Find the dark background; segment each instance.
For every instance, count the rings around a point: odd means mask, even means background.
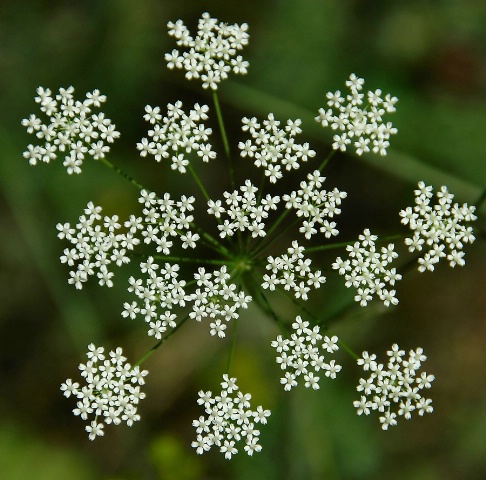
[[[31,168],[21,154],[33,140],[19,123],[38,109],[33,99],[38,85],[53,89],[74,85],[79,99],[96,87],[109,97],[103,110],[122,133],[108,157],[152,190],[199,195],[192,181],[151,160],[140,158],[134,146],[148,130],[143,118],[145,104],[162,106],[180,99],[187,106],[197,101],[212,105],[210,96],[197,83],[184,80],[182,71],[167,71],[163,54],[176,46],[166,33],[166,22],[182,18],[193,32],[202,11],[229,23],[250,23],[250,46],[242,53],[250,63],[249,75],[225,82],[219,91],[234,153],[241,138],[241,115],[265,116],[272,110],[280,119],[302,117],[305,134],[321,159],[328,153],[331,134],[312,121],[328,90],[342,89],[351,71],[366,79],[365,89],[379,88],[400,98],[392,120],[399,130],[387,157],[356,158],[350,155],[336,155],[325,172],[327,188],[339,187],[349,193],[338,222],[340,241],[351,240],[366,227],[385,235],[405,232],[399,222],[398,211],[413,203],[413,190],[420,179],[438,188],[445,183],[460,202],[475,202],[486,184],[486,8],[483,1],[447,0],[402,2],[343,0],[255,1],[229,2],[100,0],[96,1],[2,1],[0,13],[0,478],[9,480],[40,479],[171,480],[214,479],[484,479],[486,474],[486,393],[484,369],[486,362],[486,247],[483,239],[466,248],[466,268],[451,269],[444,263],[433,273],[410,273],[398,286],[399,307],[384,311],[376,305],[349,312],[332,329],[357,351],[372,350],[382,359],[394,341],[407,350],[421,345],[429,358],[424,368],[437,377],[429,396],[434,400],[434,414],[403,421],[386,433],[380,430],[377,417],[358,418],[352,405],[360,372],[343,351],[336,358],[345,368],[336,381],[322,380],[320,392],[297,390],[284,395],[278,382],[279,374],[269,342],[276,336],[275,326],[254,307],[242,319],[233,370],[243,391],[252,392],[255,402],[273,410],[269,425],[261,428],[263,451],[251,458],[242,453],[229,463],[216,450],[199,457],[189,445],[195,435],[190,422],[201,414],[196,403],[198,389],[216,391],[227,361],[229,342],[208,337],[208,324],[188,323],[144,365],[150,372],[146,386],[147,398],[140,406],[142,421],[132,427],[107,427],[105,437],[89,443],[82,421],[71,414],[74,402],[63,398],[58,387],[67,377],[74,377],[90,341],[110,349],[120,345],[133,362],[152,346],[144,325],[121,318],[122,303],[127,300],[126,279],[135,269],[131,266],[116,274],[114,290],[99,287],[93,282],[80,292],[67,285],[67,268],[58,262],[63,246],[56,236],[56,222],[75,222],[89,200],[124,218],[138,209],[137,191],[98,162],[87,161],[80,176],[68,176],[60,161]],[[329,273],[328,284],[311,297],[314,311],[331,315],[353,298],[337,274]],[[224,170],[210,165],[200,171],[217,199],[228,185]],[[312,257],[317,265],[330,265],[337,252]],[[271,297],[277,309],[292,317],[299,312]],[[215,149],[221,147],[213,117]],[[485,230],[483,206],[477,226]],[[242,161],[240,178],[251,169]]]

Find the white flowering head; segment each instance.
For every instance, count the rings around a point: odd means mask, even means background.
[[[395,268],[388,268],[389,264],[399,255],[394,250],[394,244],[390,244],[378,251],[375,242],[379,238],[371,233],[369,229],[365,229],[362,235],[359,235],[359,240],[352,245],[348,245],[346,249],[349,253],[349,258],[345,260],[338,257],[331,267],[339,272],[339,274],[344,276],[346,281],[345,285],[349,288],[353,287],[357,289],[357,294],[354,299],[362,306],[366,306],[368,302],[372,300],[374,295],[377,295],[387,308],[390,304],[397,305],[398,301],[395,290],[390,288],[395,286],[396,281],[400,280],[403,277],[397,272]]]
[[[327,108],[319,108],[319,115],[314,119],[324,127],[330,126],[336,133],[333,138],[334,142],[332,146],[335,150],[345,151],[352,145],[358,155],[372,151],[381,155],[386,155],[390,137],[398,132],[391,122],[385,122],[383,118],[386,113],[392,113],[396,111],[395,104],[399,99],[388,94],[382,99],[382,90],[369,91],[366,96],[362,92],[364,80],[360,78],[352,73],[346,84],[350,92],[344,97],[339,90],[335,92],[327,92]]]
[[[268,193],[264,198],[257,196],[258,188],[254,186],[250,180],[246,180],[244,185],[240,186],[240,191],[236,190],[232,192],[224,192],[226,206],[219,200],[215,201],[211,200],[208,201],[208,213],[213,215],[219,220],[224,216],[228,218],[218,225],[221,238],[230,237],[234,235],[237,231],[250,231],[253,238],[266,236],[264,220],[268,217],[270,210],[276,210],[280,199],[277,195],[273,197]]]
[[[129,284],[128,291],[137,297],[139,301],[125,302],[122,317],[134,319],[141,315],[149,327],[148,335],[160,340],[167,329],[176,327],[176,315],[171,310],[177,306],[184,307],[188,298],[185,292],[186,281],[178,279],[179,265],[167,263],[162,267],[155,263],[153,257],[149,257],[146,262],[140,263],[140,269],[146,278],[142,279],[129,278]]]
[[[340,372],[342,367],[334,362],[335,360],[326,361],[323,352],[333,353],[339,349],[337,336],[330,337],[321,335],[319,326],[315,326],[311,329],[308,322],[303,320],[298,315],[295,322],[291,325],[294,331],[291,335],[290,339],[284,338],[280,334],[271,344],[277,351],[276,361],[280,365],[281,369],[286,371],[280,382],[284,387],[285,391],[289,391],[298,385],[298,378],[303,376],[305,388],[320,389],[319,383],[320,377],[316,375],[321,369],[325,376],[332,379],[336,378],[336,374]]]
[[[64,157],[63,165],[66,167],[68,174],[81,174],[81,167],[86,156],[90,156],[97,160],[105,157],[110,149],[109,144],[119,137],[119,133],[109,119],[103,113],[93,114],[93,108],[98,108],[106,101],[106,97],[97,90],[87,94],[83,102],[74,99],[74,89],[71,85],[68,89],[61,88],[58,94],[53,96],[51,90],[38,87],[35,99],[47,120],[42,120],[34,115],[22,121],[22,125],[26,127],[28,133],[33,134],[42,141],[42,145],[29,145],[23,155],[31,165],[35,165],[39,162],[49,163],[60,155]]]
[[[144,207],[142,212],[145,217],[138,219],[137,228],[141,228],[141,234],[144,239],[144,244],[156,244],[156,252],[161,252],[165,255],[169,255],[173,246],[172,238],[178,238],[183,249],[192,249],[196,248],[196,242],[200,239],[199,234],[192,230],[194,218],[191,213],[194,209],[194,197],[181,196],[180,200],[176,201],[171,198],[169,193],[165,193],[162,198],[158,198],[155,193],[142,190],[140,196],[139,201]]]
[[[244,444],[244,450],[250,457],[255,452],[260,452],[263,447],[258,443],[260,432],[257,428],[259,423],[265,425],[271,412],[258,406],[256,410],[252,410],[250,401],[252,397],[251,394],[243,394],[236,384],[236,378],[230,378],[225,374],[221,383],[222,389],[219,395],[214,397],[211,391],[199,391],[198,404],[204,407],[205,414],[192,422],[197,434],[196,440],[192,442],[192,446],[196,448],[197,454],[203,454],[214,446],[218,447],[220,452],[224,454],[226,459],[231,459],[238,451],[238,445]]]
[[[221,338],[225,337],[226,323],[232,320],[239,318],[239,311],[241,308],[246,309],[252,300],[252,296],[247,296],[242,290],[238,290],[237,285],[231,282],[231,277],[227,270],[227,266],[223,266],[219,269],[212,272],[206,272],[205,268],[200,267],[194,276],[197,287],[194,293],[188,297],[193,303],[193,308],[189,316],[200,322],[204,318],[209,318],[213,321],[210,325],[210,334],[213,336],[217,335]]]
[[[311,149],[308,143],[300,144],[295,141],[295,136],[303,131],[300,129],[301,122],[300,118],[294,121],[288,119],[285,128],[280,128],[280,121],[276,120],[273,113],[270,113],[267,119],[263,121],[262,126],[255,117],[250,119],[245,117],[242,120],[243,125],[242,130],[249,133],[252,137],[244,142],[240,142],[238,146],[240,150],[241,157],[246,157],[254,159],[254,164],[259,168],[263,168],[265,174],[269,179],[271,183],[275,183],[283,177],[283,170],[291,171],[296,170],[300,167],[300,162],[305,162],[316,155],[315,151]]]
[[[302,181],[300,184],[300,189],[283,196],[287,209],[291,208],[295,210],[298,217],[302,217],[303,221],[299,231],[304,234],[305,238],[309,239],[319,230],[326,238],[330,238],[339,234],[334,221],[327,220],[341,213],[340,205],[343,199],[347,197],[347,193],[340,191],[336,188],[329,192],[321,188],[325,178],[321,176],[319,170],[315,171],[307,175],[308,181]]]
[[[405,239],[405,243],[408,247],[410,252],[426,250],[425,254],[418,259],[420,272],[433,271],[440,259],[446,257],[451,267],[465,266],[463,247],[465,243],[474,243],[473,227],[469,224],[477,219],[475,213],[475,207],[464,204],[452,203],[454,195],[449,192],[446,186],[442,186],[440,191],[436,193],[437,201],[436,205],[430,204],[433,197],[433,188],[420,181],[415,192],[415,206],[406,208],[399,213],[402,218],[401,223],[408,226],[413,232],[413,236]]]
[[[96,206],[91,202],[89,202],[74,229],[69,223],[57,224],[58,238],[67,240],[72,244],[72,248],[66,248],[60,258],[61,263],[66,263],[71,267],[76,267],[70,273],[69,284],[73,284],[77,289],[82,289],[83,283],[87,282],[89,276],[96,275],[101,286],[105,285],[109,287],[113,286],[113,273],[109,268],[113,263],[119,266],[130,262],[129,252],[140,242],[133,231],[120,232],[121,226],[117,215],[109,216],[101,216],[102,207]]]
[[[197,35],[193,38],[182,20],[168,23],[169,35],[175,38],[178,46],[185,49],[180,52],[177,48],[164,56],[169,69],[182,69],[186,71],[186,79],[199,79],[202,83],[203,88],[217,90],[219,83],[227,78],[230,71],[236,74],[246,74],[249,64],[239,53],[249,42],[248,24],[240,24],[228,25],[210,17],[209,13],[204,13],[199,21]]]
[[[293,241],[286,254],[274,258],[271,256],[267,257],[267,262],[266,269],[270,271],[271,275],[265,274],[263,278],[262,288],[274,291],[278,285],[287,291],[293,290],[295,298],[306,301],[311,287],[317,289],[326,281],[326,277],[322,275],[320,270],[313,271],[311,268],[312,261],[304,256],[304,247],[300,246],[297,241]]]
[[[142,157],[149,155],[153,156],[158,163],[164,158],[171,159],[171,168],[182,173],[186,173],[186,167],[190,164],[189,154],[194,151],[205,163],[217,156],[208,140],[213,130],[206,127],[203,122],[208,119],[207,113],[209,109],[206,105],[195,104],[193,109],[187,115],[182,108],[182,102],[178,101],[174,105],[168,104],[167,117],[162,117],[159,107],[146,106],[144,119],[154,126],[148,133],[148,138],[144,138],[136,145]]]
[[[106,355],[103,347],[96,347],[90,343],[87,354],[88,360],[85,364],[78,365],[86,384],[82,386],[68,378],[61,386],[64,396],[77,398],[76,408],[72,411],[83,420],[89,422],[86,428],[90,440],[94,440],[97,436],[103,436],[105,424],[111,424],[118,425],[124,421],[129,427],[136,421],[140,420],[137,410],[139,401],[145,398],[145,394],[139,389],[145,383],[144,378],[149,372],[145,370],[140,370],[138,366],[134,367],[127,362],[120,347]]]
[[[402,416],[406,419],[410,419],[414,410],[421,416],[433,412],[432,400],[423,397],[423,389],[431,389],[431,384],[435,378],[434,375],[429,375],[425,372],[419,372],[423,363],[427,358],[423,353],[423,349],[410,350],[408,359],[405,355],[405,351],[400,349],[398,345],[394,344],[391,350],[387,352],[389,359],[387,367],[376,362],[376,356],[364,351],[361,358],[357,362],[366,371],[372,372],[367,379],[360,378],[356,391],[361,392],[361,398],[353,403],[359,415],[368,415],[375,410],[381,414],[379,418],[383,430],[396,425],[398,417]]]

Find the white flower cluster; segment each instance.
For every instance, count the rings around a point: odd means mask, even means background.
[[[402,358],[405,354],[405,350],[400,350],[398,345],[394,344],[387,354],[390,358],[386,370],[384,365],[376,362],[376,355],[363,352],[362,357],[357,361],[358,365],[362,365],[364,371],[371,371],[370,377],[366,379],[361,378],[356,391],[364,393],[358,401],[354,401],[353,405],[357,410],[358,415],[369,415],[372,410],[377,410],[383,415],[379,418],[383,430],[387,430],[389,426],[395,426],[397,422],[397,415],[410,419],[415,409],[420,416],[433,412],[432,400],[422,397],[421,390],[430,388],[435,377],[424,372],[417,378],[417,372],[427,358],[423,353],[423,349],[410,350],[408,359]]]
[[[288,120],[284,129],[279,128],[281,122],[276,120],[273,113],[269,113],[267,120],[263,120],[263,128],[255,117],[250,119],[245,117],[242,120],[243,125],[241,130],[249,132],[252,138],[244,142],[240,142],[238,146],[241,151],[240,153],[241,157],[245,157],[254,158],[254,162],[255,166],[264,168],[265,175],[269,178],[271,183],[275,183],[283,177],[282,170],[284,168],[288,171],[300,168],[299,161],[306,161],[316,155],[315,151],[311,149],[308,143],[301,144],[295,143],[295,136],[303,131],[300,129],[301,122],[300,118],[294,121]]]
[[[299,231],[304,234],[306,239],[310,239],[317,232],[316,225],[320,225],[319,231],[324,234],[326,238],[337,236],[340,232],[335,228],[337,223],[328,221],[326,217],[331,218],[341,213],[340,207],[342,200],[347,197],[347,193],[339,191],[337,188],[329,192],[321,188],[325,178],[320,176],[320,172],[316,169],[314,172],[307,175],[308,182],[304,181],[300,182],[300,189],[283,196],[287,209],[294,208],[297,212],[297,216],[305,218]]]
[[[180,201],[175,201],[171,199],[169,193],[165,193],[163,198],[157,198],[155,193],[142,190],[139,200],[144,206],[143,212],[144,218],[133,219],[134,228],[138,228],[142,230],[142,235],[146,244],[155,243],[157,252],[161,252],[169,256],[173,243],[169,238],[179,236],[184,249],[196,247],[196,243],[200,238],[199,234],[195,233],[190,230],[194,217],[186,212],[193,212],[195,198],[182,195]]]
[[[197,434],[196,440],[192,442],[192,447],[196,448],[197,454],[202,454],[213,446],[217,446],[227,459],[238,453],[237,442],[244,441],[244,449],[248,455],[252,456],[254,452],[260,452],[262,448],[258,443],[260,431],[256,429],[256,423],[266,424],[271,412],[258,406],[256,410],[251,409],[251,394],[243,394],[236,384],[236,378],[229,378],[227,374],[223,374],[222,392],[213,398],[211,391],[199,391],[198,405],[203,405],[207,416],[202,416],[192,422]]]
[[[222,214],[226,214],[231,220],[226,219],[223,223],[218,225],[220,232],[220,237],[232,236],[238,231],[243,231],[247,230],[251,232],[253,237],[263,237],[267,234],[264,229],[266,225],[261,221],[267,218],[269,210],[276,210],[280,199],[278,196],[273,197],[269,194],[259,200],[256,195],[258,188],[253,185],[250,180],[246,180],[244,185],[240,186],[241,195],[238,190],[231,192],[224,192],[227,208],[223,206],[221,200],[214,201],[208,200],[208,213],[220,219]]]
[[[160,162],[163,158],[171,157],[172,164],[171,168],[185,174],[187,165],[189,165],[188,154],[194,151],[206,162],[217,156],[208,140],[212,132],[211,128],[206,128],[202,122],[208,119],[207,113],[209,109],[206,105],[195,104],[194,109],[190,111],[188,116],[182,109],[182,102],[178,101],[173,105],[168,103],[167,116],[162,118],[159,107],[146,106],[144,119],[155,127],[147,132],[150,139],[144,138],[136,146],[143,158],[148,154],[153,155],[156,161]]]
[[[66,89],[60,88],[59,93],[53,98],[51,90],[38,87],[35,101],[40,104],[40,109],[48,116],[48,122],[44,123],[33,114],[27,119],[22,120],[22,124],[30,134],[35,133],[37,137],[45,142],[42,146],[29,144],[23,155],[32,166],[41,161],[47,163],[56,159],[59,153],[65,154],[63,165],[67,168],[68,174],[81,173],[81,168],[84,159],[87,154],[96,159],[104,158],[110,148],[106,143],[113,143],[115,139],[119,137],[119,132],[115,130],[115,125],[101,113],[92,115],[92,107],[100,107],[102,103],[106,101],[106,96],[100,94],[99,89],[87,94],[85,100],[81,102],[74,99],[74,90],[72,86]]]
[[[365,229],[362,235],[359,235],[359,240],[352,245],[348,245],[346,249],[349,253],[350,259],[343,260],[339,256],[332,266],[340,275],[344,275],[346,282],[345,284],[348,288],[352,286],[357,289],[357,294],[354,299],[362,306],[366,306],[376,293],[386,306],[398,304],[398,299],[395,297],[396,291],[386,289],[386,283],[392,286],[403,277],[394,268],[388,269],[388,265],[399,255],[394,250],[394,244],[390,244],[386,247],[381,247],[381,253],[376,250],[375,241],[379,238],[371,233],[369,229]]]
[[[320,389],[319,383],[320,377],[314,375],[321,370],[325,371],[325,376],[334,379],[342,367],[336,364],[334,359],[327,363],[324,356],[320,350],[318,343],[324,340],[322,344],[322,349],[329,353],[333,353],[339,349],[337,336],[323,338],[317,325],[312,329],[309,328],[309,322],[304,322],[300,316],[296,316],[296,322],[291,325],[295,332],[291,334],[290,340],[278,335],[276,340],[271,342],[272,347],[274,347],[279,355],[276,360],[280,365],[282,370],[288,370],[280,380],[286,391],[290,391],[294,387],[298,385],[297,378],[303,374],[306,388]]]
[[[272,271],[271,275],[265,274],[263,278],[262,288],[274,291],[279,284],[287,291],[293,290],[296,298],[302,298],[305,302],[308,298],[307,294],[312,286],[317,290],[326,280],[319,270],[313,272],[310,267],[313,262],[309,259],[304,257],[304,247],[300,246],[297,241],[292,241],[292,247],[287,248],[287,253],[275,258],[271,256],[267,257],[267,264],[266,269]]]
[[[330,126],[334,130],[341,133],[333,136],[334,142],[332,146],[335,150],[346,151],[348,145],[354,140],[355,151],[359,155],[370,151],[371,147],[373,152],[386,155],[386,150],[389,146],[390,136],[397,133],[391,122],[384,123],[383,116],[387,113],[396,112],[395,103],[399,100],[388,93],[383,100],[381,90],[367,92],[367,103],[363,106],[364,93],[360,93],[363,87],[364,80],[352,73],[346,85],[350,90],[350,94],[343,97],[340,91],[327,93],[327,104],[329,109],[322,108],[318,110],[319,115],[314,119],[324,127]]]
[[[89,435],[89,439],[93,440],[98,436],[103,436],[105,424],[119,425],[123,421],[130,427],[134,422],[139,421],[140,417],[137,413],[137,407],[140,400],[145,398],[145,394],[140,390],[140,386],[145,384],[144,378],[149,372],[145,370],[140,370],[138,366],[133,367],[127,362],[120,347],[105,356],[103,347],[96,347],[90,343],[87,354],[88,360],[85,364],[78,365],[82,375],[87,384],[81,388],[78,382],[73,383],[71,379],[67,379],[61,386],[64,396],[68,397],[72,395],[78,399],[76,407],[73,411],[74,415],[80,416],[82,420],[89,421],[90,417],[95,417],[85,428]]]
[[[248,296],[242,291],[237,291],[236,285],[229,282],[231,277],[227,270],[227,266],[223,266],[219,269],[211,273],[206,272],[205,268],[200,267],[194,277],[199,288],[189,297],[194,302],[193,309],[189,316],[199,321],[208,317],[214,320],[210,325],[210,334],[213,336],[217,335],[222,339],[225,335],[225,331],[227,326],[222,320],[228,322],[239,317],[238,311],[241,307],[246,309],[252,300],[252,296]]]
[[[150,329],[148,335],[153,336],[158,340],[162,339],[162,335],[169,327],[173,329],[176,325],[175,321],[176,315],[170,311],[175,306],[184,307],[187,298],[184,288],[187,282],[178,279],[179,265],[166,263],[163,268],[156,264],[153,257],[149,257],[146,262],[140,264],[141,272],[146,275],[145,281],[131,277],[129,279],[129,286],[128,291],[135,294],[140,302],[124,303],[124,309],[122,316],[134,319],[140,314],[149,325]],[[158,306],[164,311],[160,313],[158,311]]]
[[[58,238],[65,239],[71,243],[74,248],[66,248],[60,258],[61,263],[66,263],[71,267],[76,266],[75,270],[70,271],[69,284],[73,284],[78,289],[82,289],[83,283],[87,282],[89,276],[96,274],[100,285],[113,286],[112,278],[114,273],[108,270],[109,264],[114,263],[118,266],[129,263],[130,259],[127,253],[140,243],[139,239],[134,236],[133,231],[125,233],[117,233],[121,226],[117,215],[101,217],[102,207],[96,206],[90,201],[84,211],[84,215],[80,216],[75,228],[71,228],[70,223],[60,224],[55,227],[59,230]],[[131,225],[130,221],[125,223],[126,228]]]
[[[464,243],[473,243],[475,239],[472,227],[463,224],[476,220],[475,207],[464,204],[452,203],[454,195],[448,192],[447,186],[443,186],[436,194],[438,201],[436,205],[431,205],[431,200],[433,196],[433,186],[427,186],[422,180],[415,191],[415,206],[406,208],[399,213],[402,218],[401,223],[409,226],[413,232],[413,237],[404,240],[410,251],[422,251],[424,247],[429,248],[424,256],[418,259],[419,265],[418,269],[421,273],[427,270],[432,271],[442,257],[446,257],[451,267],[465,266],[464,253],[462,249]],[[447,246],[449,253],[445,252]]]
[[[236,53],[249,43],[248,24],[237,25],[228,25],[222,22],[218,23],[217,19],[213,18],[206,12],[199,21],[197,36],[193,38],[182,20],[168,23],[169,35],[175,38],[179,47],[184,47],[190,50],[181,52],[176,49],[164,56],[169,69],[177,68],[186,70],[186,79],[201,79],[203,88],[217,90],[219,82],[227,78],[230,71],[236,74],[246,74],[249,63]]]

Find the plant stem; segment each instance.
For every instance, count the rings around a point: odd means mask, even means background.
[[[138,182],[132,177],[121,169],[105,158],[100,158],[99,161],[112,170],[127,180],[140,190],[144,190],[146,188]]]
[[[286,291],[279,288],[277,290],[289,299],[301,310],[312,319],[316,322],[316,325],[320,326],[324,331],[329,331],[328,325],[322,325],[318,320],[317,316],[314,314],[299,302],[290,294]],[[355,359],[360,358],[350,347],[340,340],[338,340],[338,344],[346,351]]]
[[[323,172],[322,171],[335,153],[337,151],[333,149],[326,157],[318,168],[319,172]]]
[[[211,200],[205,188],[196,172],[190,163],[188,166],[188,170],[189,170],[200,189],[202,193],[206,200],[207,201]]]
[[[229,375],[232,364],[235,349],[237,337],[238,325],[238,319],[237,317],[234,321],[232,338],[230,350],[228,360],[226,372]]]
[[[235,188],[234,172],[228,140],[219,101],[219,98],[216,90],[213,90],[212,93],[214,103],[217,116],[224,148],[226,156],[228,161],[229,167],[230,179],[232,188]]]
[[[256,280],[252,274],[251,278],[253,286],[257,288],[253,291],[260,296],[263,302],[263,306],[256,300],[258,304],[263,311],[268,315],[268,314],[274,319],[282,333],[286,338],[287,332],[285,327],[279,318],[268,300],[259,284]]]
[[[267,233],[266,236],[261,239],[254,246],[250,254],[253,258],[257,255],[271,243],[275,240],[274,238],[269,242],[262,248],[259,248],[264,241],[264,240],[269,238],[269,237],[275,230],[278,226],[286,217],[290,213],[290,209],[286,209],[277,219],[271,227]]]
[[[167,335],[160,340],[144,355],[134,364],[134,367],[139,366],[147,360],[160,346],[180,328],[186,321],[189,317],[189,313],[181,320],[181,322],[174,327]]]
[[[130,254],[129,257],[140,257],[145,258],[152,257],[156,260],[167,261],[179,262],[184,263],[202,263],[214,265],[227,265],[229,261],[225,260],[212,259],[190,258],[174,256],[155,255],[149,254]]]
[[[304,252],[308,253],[326,250],[340,248],[344,246],[352,245],[357,242],[355,240],[351,241],[322,245],[314,247],[306,248]],[[381,238],[378,238],[377,243],[386,241],[395,240],[401,239],[405,237],[405,235],[397,234],[398,235],[393,235]]]

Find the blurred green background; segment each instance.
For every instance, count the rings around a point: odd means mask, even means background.
[[[229,23],[249,22],[251,39],[244,56],[250,63],[249,76],[232,78],[221,87],[222,106],[229,128],[233,152],[241,138],[241,115],[265,116],[272,110],[280,119],[302,117],[304,132],[321,159],[328,152],[331,135],[312,121],[328,90],[342,89],[351,71],[366,79],[365,87],[391,93],[401,99],[392,120],[399,129],[387,158],[335,156],[326,172],[328,187],[346,190],[349,195],[338,223],[341,240],[352,239],[366,227],[383,234],[403,232],[396,212],[413,203],[413,189],[419,179],[438,187],[446,183],[459,201],[474,202],[486,186],[486,3],[480,0],[388,1],[335,0],[227,1],[2,1],[0,14],[0,478],[8,480],[41,479],[167,480],[222,479],[486,479],[486,251],[484,236],[466,250],[466,268],[453,270],[443,264],[433,273],[408,275],[398,287],[399,307],[383,312],[381,308],[353,309],[335,323],[334,330],[357,351],[371,350],[382,356],[394,341],[407,349],[422,345],[429,358],[425,369],[437,376],[430,394],[436,413],[407,422],[401,419],[397,428],[382,433],[376,417],[359,418],[352,407],[359,371],[343,351],[338,358],[345,368],[336,381],[322,381],[320,392],[294,391],[284,396],[278,383],[279,374],[269,342],[277,334],[274,325],[254,308],[242,318],[233,371],[243,391],[252,392],[255,402],[273,410],[270,422],[262,431],[263,452],[250,458],[242,453],[229,463],[216,450],[199,457],[189,445],[195,434],[190,422],[201,414],[196,403],[198,389],[216,389],[227,362],[228,342],[209,338],[207,324],[187,324],[144,365],[148,369],[147,398],[141,405],[142,422],[132,427],[107,428],[105,437],[89,443],[82,421],[71,414],[73,402],[62,397],[58,385],[68,377],[74,377],[90,341],[111,348],[121,345],[132,362],[152,346],[144,325],[120,317],[131,267],[117,273],[114,289],[107,290],[92,283],[79,293],[66,284],[67,270],[58,260],[64,246],[56,238],[55,224],[75,221],[89,200],[124,218],[137,210],[137,191],[98,162],[87,161],[81,176],[68,176],[60,161],[31,169],[21,154],[32,140],[20,125],[21,119],[38,112],[33,99],[36,87],[75,87],[79,96],[98,87],[109,98],[104,110],[123,134],[108,157],[152,190],[197,194],[194,184],[163,165],[139,157],[134,144],[146,135],[147,125],[142,118],[146,104],[164,106],[181,98],[186,105],[199,101],[212,106],[210,96],[195,83],[187,82],[180,71],[167,71],[163,56],[175,46],[166,33],[166,22],[181,18],[192,30],[203,11]],[[332,314],[350,302],[352,295],[332,273],[326,285],[312,297],[314,311]],[[209,167],[200,171],[217,197],[228,184],[225,175]],[[298,313],[271,296],[276,308],[290,317]],[[315,256],[315,261],[328,266],[337,253]],[[485,231],[486,210],[483,205],[477,225]]]

